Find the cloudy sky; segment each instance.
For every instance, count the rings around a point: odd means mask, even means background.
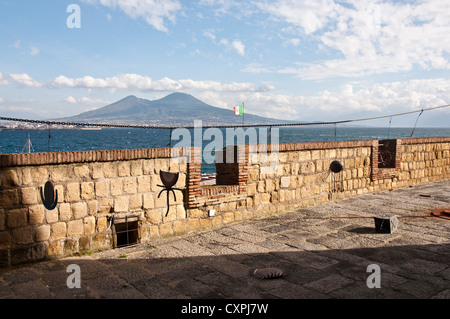
[[[389,1],[385,0],[252,0],[248,1],[222,0],[71,0],[0,0],[0,115],[44,119],[67,116],[98,108],[132,94],[152,101],[174,92],[189,93],[211,105],[230,109],[244,101],[246,112],[274,118],[304,121],[333,121],[406,112],[450,103],[450,0]],[[450,108],[423,113],[418,126],[450,126]],[[392,126],[413,126],[418,115],[392,118]],[[372,123],[363,124],[388,125],[389,118]]]

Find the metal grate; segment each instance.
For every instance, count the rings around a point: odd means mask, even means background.
[[[139,221],[136,220],[132,221],[128,221],[128,218],[125,218],[125,222],[121,223],[116,223],[114,226],[114,248],[118,248],[138,244],[140,241],[140,228]]]

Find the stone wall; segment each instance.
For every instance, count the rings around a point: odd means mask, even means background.
[[[4,266],[72,254],[80,251],[110,249],[118,242],[114,226],[123,221],[138,221],[140,243],[151,242],[152,238],[176,235],[212,227],[220,227],[228,223],[282,212],[366,193],[382,191],[450,178],[450,138],[430,138],[383,141],[360,141],[313,143],[294,143],[274,145],[248,145],[234,148],[236,163],[217,164],[218,186],[200,186],[200,150],[194,148],[125,150],[0,155],[0,265]],[[47,210],[41,202],[40,189],[50,179],[58,193],[58,204],[54,210]],[[158,199],[161,189],[160,170],[180,173],[175,187],[176,201],[171,193],[163,192]],[[330,172],[330,163],[338,160],[344,169],[338,173]],[[166,201],[168,194],[170,203],[168,208]]]

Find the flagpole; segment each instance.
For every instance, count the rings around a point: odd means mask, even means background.
[[[243,120],[242,123],[244,127],[244,112],[245,114],[244,109],[244,101],[242,104],[242,112]]]

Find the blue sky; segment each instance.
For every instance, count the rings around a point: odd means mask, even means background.
[[[38,1],[0,0],[0,115],[44,119],[68,116],[101,107],[131,94],[151,100],[160,98],[173,92],[189,93],[211,105],[231,109],[244,101],[246,112],[269,117],[302,121],[331,121],[404,112],[450,104],[450,1],[435,0],[421,1],[307,0],[254,0],[250,1],[216,0],[183,1],[179,0],[42,0]],[[418,126],[450,126],[450,108],[423,113]],[[70,28],[67,21],[75,11],[66,12],[70,4],[79,5],[80,28]],[[392,119],[392,126],[413,126],[417,115]],[[366,124],[389,125],[386,119]]]

